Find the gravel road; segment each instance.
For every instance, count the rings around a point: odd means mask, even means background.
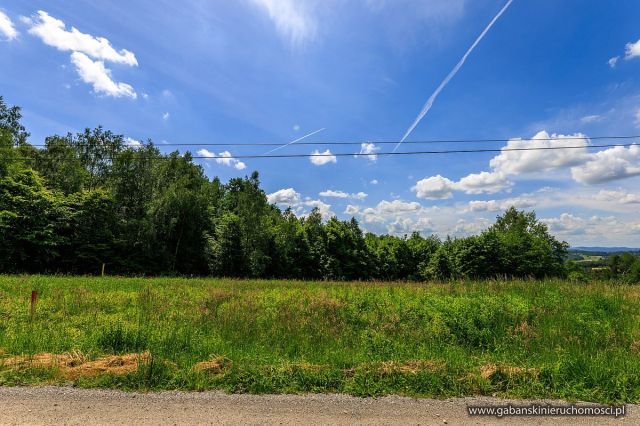
[[[466,405],[490,404],[503,405],[510,402],[494,398],[471,398],[440,400],[407,398],[394,396],[375,399],[364,399],[341,395],[228,395],[221,392],[188,393],[168,392],[143,394],[104,390],[86,390],[62,387],[26,387],[0,388],[0,425],[78,425],[87,426],[107,424],[112,425],[203,425],[207,424],[226,425],[343,425],[347,424],[376,425],[523,425],[601,425],[640,425],[640,406],[627,406],[627,415],[618,419],[589,417],[488,418],[468,417]],[[528,401],[518,401],[514,404],[526,404]]]

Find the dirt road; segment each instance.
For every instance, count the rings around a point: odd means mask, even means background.
[[[190,393],[170,392],[144,394],[113,391],[50,387],[17,388],[0,388],[0,425],[78,425],[87,426],[107,424],[114,425],[181,425],[185,424],[260,425],[274,424],[279,425],[342,425],[346,424],[377,425],[499,425],[588,425],[592,424],[631,425],[640,424],[640,406],[627,406],[628,415],[624,418],[566,417],[513,418],[468,417],[466,405],[493,404],[505,405],[508,401],[491,398],[474,398],[439,400],[390,397],[375,399],[365,399],[339,395],[270,395],[266,396],[244,395],[229,395],[219,392]],[[517,404],[527,403],[519,400]]]

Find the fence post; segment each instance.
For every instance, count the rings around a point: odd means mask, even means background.
[[[101,272],[101,276],[104,277],[105,273],[105,268],[106,264],[104,263],[103,262]]]
[[[30,311],[30,315],[32,320],[35,314],[36,301],[37,301],[38,294],[36,290],[32,290],[31,294]]]

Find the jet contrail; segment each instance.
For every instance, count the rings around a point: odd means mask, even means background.
[[[393,151],[395,152],[400,145],[404,142],[432,107],[434,102],[440,93],[444,88],[457,73],[464,64],[468,57],[483,38],[496,22],[508,8],[514,0],[508,0],[505,5],[492,20],[479,36],[457,64],[437,88],[428,100],[419,114],[416,119],[406,132],[400,142],[395,147]]]
[[[275,148],[269,151],[262,155],[264,155],[269,154],[280,149],[293,144],[313,135],[314,135],[322,131],[327,130],[324,128],[322,128],[297,139],[281,146]]]

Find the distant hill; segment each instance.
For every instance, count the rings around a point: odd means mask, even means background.
[[[630,252],[640,252],[640,248],[618,247],[570,247],[570,251],[592,252],[607,253]]]

